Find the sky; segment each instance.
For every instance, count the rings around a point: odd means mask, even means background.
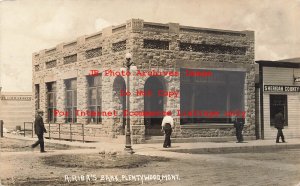
[[[0,80],[2,87],[2,91],[21,91],[32,92],[32,53],[48,48],[54,47],[59,43],[71,41],[82,35],[87,35],[99,31],[108,26],[121,24],[132,18],[139,18],[149,22],[169,23],[168,22],[178,23],[182,25],[208,28],[232,30],[251,30],[255,31],[255,60],[277,60],[289,58],[300,57],[300,0],[188,0],[0,0]]]

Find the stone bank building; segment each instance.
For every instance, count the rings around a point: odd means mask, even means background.
[[[245,117],[245,124],[244,134],[251,137],[255,136],[255,106],[254,31],[235,31],[211,29],[186,26],[175,23],[166,24],[147,22],[140,19],[132,19],[121,25],[108,27],[96,33],[79,37],[75,40],[33,53],[32,67],[33,75],[34,110],[40,109],[44,110],[46,123],[65,123],[66,127],[70,123],[84,124],[84,135],[91,138],[104,137],[118,138],[124,135],[125,123],[124,110],[126,110],[126,97],[119,92],[126,90],[127,82],[127,76],[121,74],[124,67],[126,53],[132,53],[132,61],[137,68],[130,70],[130,112],[171,112],[175,120],[175,129],[172,136],[181,138],[198,137],[231,137],[235,135],[230,113],[237,113],[238,117]],[[159,130],[163,115],[149,116],[133,114],[131,118],[132,143],[144,143],[148,136],[163,135]],[[77,115],[75,110],[105,112],[104,115]],[[97,70],[100,74],[96,76],[90,75],[91,70]],[[146,76],[138,75],[142,72],[146,72]],[[169,95],[177,92],[179,96]],[[137,95],[137,91],[146,93]],[[162,97],[158,92],[164,92]]]

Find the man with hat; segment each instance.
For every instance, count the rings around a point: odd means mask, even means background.
[[[236,133],[237,143],[242,143],[244,141],[243,138],[242,132],[244,127],[244,118],[237,118],[237,116],[233,116],[232,121],[233,119],[234,126],[236,130]]]
[[[43,111],[39,109],[37,112],[36,119],[35,117],[34,127],[35,133],[38,137],[38,141],[33,144],[32,147],[33,148],[34,148],[38,145],[40,144],[40,152],[42,153],[47,152],[44,149],[44,136],[43,138],[44,133],[48,133],[47,132],[44,125],[43,119],[42,115],[43,117]]]
[[[280,136],[281,138],[283,143],[285,143],[286,142],[282,131],[284,127],[284,121],[285,123],[283,112],[282,110],[278,112],[275,116],[275,128],[277,128],[278,132],[277,131],[276,143],[279,143]]]

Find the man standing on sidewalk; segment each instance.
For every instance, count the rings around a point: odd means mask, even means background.
[[[171,147],[171,141],[170,137],[172,133],[172,128],[174,128],[174,121],[172,117],[167,115],[167,116],[164,117],[162,123],[162,130],[163,130],[165,134],[165,138],[163,146],[165,148]]]
[[[242,132],[244,127],[244,119],[242,118],[237,118],[235,115],[233,119],[234,126],[236,130],[236,133],[237,143],[242,143],[244,141],[243,138]]]
[[[43,119],[42,115],[43,117],[43,112],[42,110],[38,110],[37,113],[37,115],[35,119],[34,126],[35,133],[38,137],[38,141],[32,145],[32,148],[34,148],[38,145],[40,144],[40,152],[42,153],[47,152],[44,149],[44,136],[43,138],[44,133],[48,133],[47,132],[44,125]]]
[[[279,138],[281,137],[283,143],[285,143],[284,135],[283,134],[282,130],[284,127],[284,120],[285,122],[283,115],[281,111],[279,112],[275,115],[275,129],[276,127],[278,131],[277,134],[276,143],[279,143]]]

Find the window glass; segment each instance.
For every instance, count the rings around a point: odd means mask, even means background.
[[[286,126],[288,125],[287,114],[287,95],[270,95],[270,125],[273,126],[274,126],[275,122],[275,115],[280,112],[282,112],[285,121],[284,125]]]
[[[243,112],[244,114],[244,92],[245,72],[236,71],[193,69],[183,69],[182,67],[180,78],[180,99],[181,123],[232,123],[231,119],[233,114],[239,117],[244,117]],[[193,113],[189,115],[185,115],[182,113]],[[207,111],[209,115],[205,114]],[[220,113],[218,114],[212,114],[214,113]]]
[[[88,121],[89,123],[93,123],[98,124],[96,123],[101,123],[101,114],[100,116],[101,110],[101,88],[102,82],[101,74],[98,76],[91,76],[87,77],[88,85],[88,105],[89,111],[97,113],[93,116],[89,116]]]
[[[65,110],[69,113],[68,114],[65,119],[67,123],[68,122],[73,123],[77,122],[77,117],[75,113],[76,113],[77,107],[77,80],[75,79],[67,79],[69,80],[65,80],[66,91],[65,95],[66,95],[65,101],[66,100],[65,104],[66,108]]]
[[[48,122],[52,123],[56,122],[56,115],[55,117],[54,112],[56,109],[56,82],[48,82],[50,83],[46,83],[47,91],[47,105],[48,109],[47,110],[47,114]]]

